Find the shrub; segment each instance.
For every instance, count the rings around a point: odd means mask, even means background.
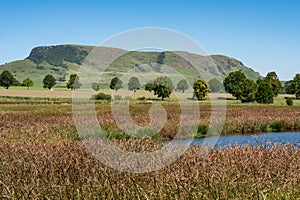
[[[286,100],[286,104],[289,106],[293,106],[293,100],[291,98],[287,98]]]
[[[284,130],[284,126],[282,122],[276,121],[269,124],[269,131],[276,132],[282,132],[280,131]]]
[[[200,134],[204,135],[207,134],[208,130],[208,127],[205,125],[198,125],[197,134],[197,135]]]
[[[97,100],[111,100],[111,95],[102,93],[98,93],[100,94],[95,95],[94,99]]]
[[[143,101],[147,99],[143,96],[142,97],[138,97],[137,100],[142,100]]]

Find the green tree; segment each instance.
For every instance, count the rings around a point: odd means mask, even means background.
[[[151,92],[154,90],[154,83],[151,81],[145,84],[145,90]]]
[[[196,96],[198,100],[202,100],[204,97],[208,95],[209,87],[208,89],[208,84],[203,80],[198,80],[194,83],[193,87],[194,91],[193,95],[195,98]]]
[[[138,78],[136,77],[131,77],[129,80],[128,85],[128,89],[132,91],[136,92],[136,90],[140,89],[140,85],[141,86]]]
[[[50,74],[49,74],[45,76],[43,80],[43,86],[44,88],[48,88],[50,91],[51,89],[55,84],[56,86],[56,79]]]
[[[13,85],[15,77],[14,79],[13,75],[8,71],[7,70],[3,71],[0,75],[0,85],[7,89],[11,86]]]
[[[258,90],[255,96],[257,102],[259,103],[270,104],[274,102],[274,98],[275,96],[273,92],[273,88],[271,84],[268,82],[263,81],[259,83]]]
[[[174,89],[174,87],[173,83],[171,79],[165,76],[163,77],[159,77],[154,80],[152,87],[153,87],[154,95],[158,95],[157,96],[162,98],[162,102],[164,99],[164,98],[168,98]]]
[[[122,88],[123,88],[123,82],[117,77],[115,77],[111,80],[110,85],[110,89],[113,89],[117,91],[118,90]]]
[[[299,99],[300,97],[300,74],[296,74],[293,79],[294,80],[287,81],[285,84],[285,90],[287,94],[295,94],[297,99]]]
[[[222,83],[216,78],[212,78],[214,79],[211,79],[208,83],[210,91],[210,92],[214,93],[219,92],[223,92],[224,89]]]
[[[271,84],[274,95],[277,96],[282,90],[282,86],[278,76],[277,76],[276,72],[272,71],[274,72],[269,72],[265,78],[262,80],[268,82]]]
[[[255,100],[255,95],[257,91],[257,87],[256,83],[252,80],[248,79],[245,79],[244,81],[240,83],[239,94],[239,99],[240,99],[242,103],[250,102],[254,102]]]
[[[188,89],[189,86],[187,80],[185,79],[181,79],[178,83],[176,89],[182,91],[184,93],[186,89]]]
[[[157,96],[162,98],[162,102],[163,101],[165,97],[166,98],[170,96],[170,95],[174,89],[174,87],[173,83],[171,79],[167,77],[158,77],[152,82],[153,81],[148,82],[145,86],[145,90],[149,91],[150,92],[154,91],[154,95],[158,95]]]
[[[93,90],[95,91],[99,91],[100,89],[100,85],[98,83],[94,82],[95,83],[91,83],[93,84],[91,85]]]
[[[30,78],[27,78],[23,80],[23,86],[26,86],[27,88],[28,91],[30,86],[31,88],[34,84],[34,83]]]
[[[157,78],[153,81],[154,85],[162,85],[166,87],[172,91],[173,91],[175,87],[174,86],[173,82],[172,81],[169,77],[163,76],[164,77],[159,77]]]
[[[294,80],[289,80],[291,81],[287,81],[284,86],[284,91],[288,94],[295,94],[295,89],[296,89]]]
[[[156,96],[161,97],[162,101],[164,101],[164,98],[168,98],[172,92],[172,90],[171,90],[167,87],[163,85],[157,84],[159,85],[154,85],[154,95],[158,95]]]
[[[81,84],[79,81],[79,76],[76,74],[71,74],[68,82],[66,86],[67,86],[67,88],[75,91],[75,90],[80,88]]]
[[[235,71],[237,72],[231,72],[225,79],[223,83],[224,85],[225,91],[231,94],[238,99],[239,99],[240,93],[239,94],[240,88],[240,83],[244,81],[246,78],[245,74],[239,71]]]

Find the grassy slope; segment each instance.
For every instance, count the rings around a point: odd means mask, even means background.
[[[5,64],[0,66],[0,71],[8,70],[20,81],[21,81],[28,77],[32,79],[37,87],[42,85],[42,80],[46,74],[52,74],[58,81],[57,86],[65,86],[67,80],[70,74],[77,72],[84,57],[83,52],[90,52],[93,48],[92,46],[72,45],[58,45],[60,46],[48,47],[38,47],[32,50],[30,56],[26,59]],[[241,62],[229,57],[218,55],[214,55],[209,58],[184,52],[166,52],[166,56],[164,60],[165,65],[170,67],[184,76],[192,82],[199,75],[207,80],[207,81],[218,74],[223,79],[229,72],[239,70],[245,73],[248,78],[257,79],[259,75],[250,69],[244,66]],[[157,59],[160,53],[158,52],[129,52],[112,63],[106,71],[100,82],[103,87],[107,87],[113,76],[121,76],[133,67],[148,64],[159,74],[164,75],[168,74],[173,77],[178,76],[166,68],[159,70],[155,69],[157,66]],[[108,56],[115,51],[124,51],[113,48],[105,47],[100,47]],[[200,68],[200,75],[191,65],[191,64]],[[144,75],[147,81],[148,75]],[[39,61],[36,63],[30,60]],[[184,56],[185,60],[180,56]],[[140,76],[144,76],[141,72]],[[59,50],[52,50],[56,48]],[[214,66],[213,61],[216,65]]]

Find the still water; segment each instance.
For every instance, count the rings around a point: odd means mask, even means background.
[[[207,145],[211,146],[215,144],[216,149],[217,148],[223,148],[231,146],[243,146],[247,145],[256,146],[261,146],[270,147],[274,145],[288,144],[292,144],[298,147],[300,147],[300,132],[282,132],[278,133],[265,133],[250,135],[233,135],[229,136],[211,137],[204,138],[198,139],[194,139],[192,142],[192,145]],[[191,140],[177,140],[176,142],[177,144],[186,145],[190,145],[188,144],[192,141]]]

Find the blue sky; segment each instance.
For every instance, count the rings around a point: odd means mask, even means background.
[[[20,1],[1,2],[0,21],[0,64],[11,61],[25,58],[33,47],[41,45],[64,44],[71,44],[97,45],[110,36],[129,29],[145,27],[159,27],[173,29],[189,36],[195,40],[210,54],[222,54],[239,59],[246,65],[264,75],[269,71],[275,70],[282,80],[290,80],[296,73],[300,73],[300,1],[285,1],[267,0],[263,1],[253,0],[246,1],[238,0],[217,0],[179,1],[160,0],[142,1],[82,1]]]

